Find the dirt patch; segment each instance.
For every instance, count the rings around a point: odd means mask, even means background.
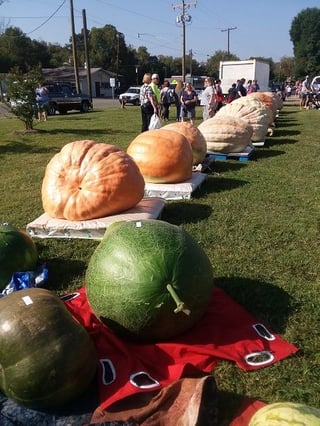
[[[26,129],[22,130],[16,130],[12,132],[11,133],[11,134],[16,135],[26,135],[38,133],[38,130],[34,129]]]

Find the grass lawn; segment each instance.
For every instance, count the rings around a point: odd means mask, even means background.
[[[264,147],[256,148],[254,156],[248,163],[232,160],[215,162],[212,173],[191,200],[168,202],[162,218],[187,230],[204,248],[214,266],[215,282],[250,312],[287,340],[300,348],[299,354],[254,372],[244,372],[230,362],[220,362],[214,373],[221,396],[222,425],[227,424],[242,395],[270,402],[289,400],[319,407],[320,381],[320,348],[319,255],[320,229],[319,152],[320,129],[318,125],[320,114],[317,110],[301,111],[296,106],[285,106],[279,116],[274,136],[268,139]],[[113,144],[125,149],[140,130],[139,107],[127,107],[126,109],[114,108],[82,114],[77,113],[51,117],[46,123],[35,123],[36,134],[22,134],[16,131],[23,129],[23,124],[15,118],[0,119],[0,192],[2,196],[0,208],[0,220],[22,228],[43,213],[40,192],[45,168],[51,157],[67,143],[75,140],[90,139]],[[61,294],[82,285],[87,263],[98,242],[87,240],[38,240],[36,242],[41,260],[46,261],[49,269],[49,279],[47,287]]]

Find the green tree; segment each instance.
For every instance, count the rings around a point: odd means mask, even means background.
[[[67,45],[63,47],[58,44],[54,44],[48,43],[47,47],[50,60],[48,68],[54,68],[62,66],[62,65],[67,63],[71,63],[72,55],[71,47]]]
[[[9,72],[10,69],[17,66],[24,72],[41,64],[43,66],[49,66],[50,61],[50,57],[46,43],[33,40],[26,36],[19,28],[13,27],[8,27],[0,37],[0,62],[1,68],[0,72]]]
[[[295,71],[297,78],[301,78],[306,74],[315,75],[319,74],[320,66],[320,9],[316,8],[308,8],[303,10],[293,19],[289,33],[293,46],[295,61]]]
[[[219,73],[220,61],[232,61],[239,60],[239,58],[235,55],[222,50],[219,50],[215,51],[214,55],[209,58],[208,58],[206,66],[207,74],[213,77],[213,78],[217,78],[219,77]]]
[[[33,121],[35,112],[36,96],[35,89],[38,85],[39,81],[41,81],[41,74],[39,69],[34,69],[26,74],[16,67],[11,71],[8,86],[10,99],[15,103],[11,110],[17,117],[17,118],[24,122],[26,130],[33,130]]]

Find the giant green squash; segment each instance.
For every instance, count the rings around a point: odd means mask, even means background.
[[[33,288],[14,292],[0,299],[0,388],[5,395],[20,404],[33,408],[59,407],[79,397],[90,384],[95,374],[97,362],[96,352],[90,336],[83,326],[74,320],[62,301],[51,291],[39,288]]]
[[[104,237],[90,259],[85,278],[88,300],[95,314],[118,333],[136,339],[147,341],[169,339],[189,329],[200,319],[206,310],[211,297],[213,286],[213,275],[211,263],[203,249],[189,234],[177,226],[162,221],[149,219],[136,222],[116,222],[108,228]]]
[[[7,223],[0,224],[0,290],[3,290],[5,286],[9,283],[12,276],[15,272],[33,271],[36,267],[38,258],[36,246],[30,236],[25,232]]]

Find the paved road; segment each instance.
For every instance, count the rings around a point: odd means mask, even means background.
[[[0,118],[7,118],[15,116],[11,113],[10,109],[4,104],[5,103],[0,102]]]
[[[93,98],[93,108],[97,110],[102,109],[106,109],[112,107],[118,107],[120,106],[119,101],[117,98],[113,99],[105,98]]]
[[[93,106],[94,110],[103,110],[112,107],[118,107],[120,106],[119,101],[117,98],[113,99],[105,98],[94,98],[93,101]],[[7,118],[14,117],[7,105],[1,102],[0,103],[0,118]]]

